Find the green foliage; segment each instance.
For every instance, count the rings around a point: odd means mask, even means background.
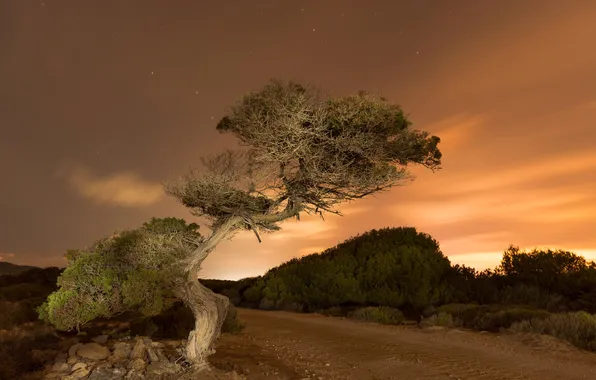
[[[326,316],[339,317],[343,316],[344,315],[344,311],[340,307],[336,306],[328,308],[317,311],[318,313]]]
[[[526,306],[504,305],[488,305],[466,304],[446,304],[437,308],[437,313],[449,314],[464,327],[480,330],[496,332],[504,328],[508,328],[515,322],[531,318],[543,318],[547,317],[551,314],[545,310],[533,309]]]
[[[437,313],[439,314],[435,314],[423,319],[420,323],[421,326],[440,326],[449,328],[461,325],[461,321],[458,320],[448,313],[442,312]]]
[[[546,318],[551,315],[549,312],[542,310],[535,310],[524,308],[513,308],[511,309],[502,310],[495,312],[488,312],[478,317],[478,319],[474,322],[473,326],[475,329],[493,332],[497,332],[503,329],[507,329],[514,323],[525,320]]]
[[[596,351],[596,315],[591,315],[585,311],[567,313],[553,314],[545,318],[534,318],[517,322],[511,326],[511,331],[530,333],[547,334],[569,342],[580,348]]]
[[[173,218],[153,219],[135,230],[128,230],[98,241],[88,248],[80,250],[70,250],[67,255],[70,264],[58,278],[59,289],[48,297],[47,301],[38,310],[41,319],[52,324],[59,329],[66,330],[79,329],[81,325],[99,317],[108,317],[129,310],[139,311],[146,315],[155,315],[170,306],[171,292],[182,273],[182,260],[186,258],[202,240],[194,224],[188,225],[182,220]]]
[[[388,307],[380,306],[382,307],[366,307],[358,309],[348,314],[349,318],[365,322],[371,322],[383,324],[395,324],[393,325],[401,324],[406,320],[403,314],[400,310]]]
[[[281,308],[313,311],[340,305],[380,305],[398,308],[421,309],[429,305],[438,303],[445,297],[448,290],[446,280],[450,265],[449,260],[443,256],[436,241],[428,235],[419,233],[413,228],[395,228],[371,231],[351,239],[318,255],[316,254],[294,259],[271,270],[251,287],[244,291],[243,296],[248,303],[258,303],[260,308],[268,309]]]
[[[232,305],[230,305],[225,319],[222,326],[222,332],[232,334],[239,334],[245,327],[245,323],[241,322],[238,318],[237,312],[236,308]]]

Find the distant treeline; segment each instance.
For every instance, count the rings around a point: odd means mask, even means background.
[[[429,310],[445,304],[482,304],[519,305],[556,312],[585,310],[590,313],[596,313],[596,264],[574,253],[558,250],[543,250],[523,251],[512,245],[504,253],[500,265],[493,270],[478,271],[463,265],[452,265],[440,250],[437,242],[427,234],[417,232],[415,228],[387,228],[368,232],[350,239],[321,253],[294,259],[270,270],[263,276],[236,281],[201,280],[215,292],[228,296],[234,305],[269,310],[274,309],[303,312],[312,312],[336,307],[354,309],[366,306],[386,306],[401,310],[408,318],[417,317]]]
[[[270,270],[265,275],[236,281],[205,279],[200,281],[217,293],[228,296],[234,306],[304,312],[314,312],[332,308],[341,308],[348,311],[368,306],[385,306],[401,310],[407,317],[415,319],[442,305],[451,304],[506,305],[523,306],[555,312],[572,311],[585,311],[596,314],[596,264],[574,253],[558,250],[541,250],[523,251],[511,245],[504,253],[500,265],[492,270],[478,271],[464,265],[452,265],[440,250],[439,245],[432,237],[408,227],[373,230],[352,238],[321,253],[293,259]],[[35,268],[17,275],[0,276],[0,301],[17,301],[30,298],[42,299],[56,288],[56,281],[62,270],[58,268]]]

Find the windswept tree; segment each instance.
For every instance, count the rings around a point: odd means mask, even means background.
[[[50,295],[45,303],[38,308],[40,318],[63,330],[78,330],[87,323],[98,317],[108,318],[126,311],[137,311],[147,316],[154,316],[168,308],[176,298],[175,290],[182,286],[185,280],[181,275],[184,271],[184,262],[201,243],[202,238],[198,231],[198,224],[187,224],[184,220],[175,218],[153,219],[138,228],[119,232],[95,242],[85,249],[69,250],[66,256],[69,264],[58,278],[59,289]]]
[[[211,235],[192,241],[192,251],[180,258],[176,268],[182,270],[176,276],[173,293],[193,310],[196,320],[195,329],[190,333],[186,348],[186,358],[200,368],[205,366],[226,314],[229,302],[225,297],[215,294],[198,281],[201,264],[222,240],[230,238],[239,231],[252,231],[260,243],[262,234],[279,230],[281,221],[299,217],[303,213],[322,216],[326,213],[340,214],[337,205],[391,188],[413,178],[406,167],[414,163],[433,170],[440,169],[441,154],[438,148],[439,138],[426,132],[413,129],[400,107],[390,103],[387,99],[361,92],[357,95],[325,99],[313,87],[274,80],[262,88],[243,97],[216,126],[219,131],[232,134],[240,140],[241,148],[202,158],[202,168],[166,185],[166,192],[187,207],[192,214],[209,223]]]

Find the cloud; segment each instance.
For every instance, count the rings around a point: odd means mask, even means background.
[[[514,186],[537,182],[541,180],[556,178],[563,175],[580,174],[596,169],[596,152],[592,150],[569,152],[529,162],[519,162],[511,169],[495,169],[490,173],[479,174],[473,170],[459,174],[450,174],[446,176],[436,176],[432,181],[442,183],[435,188],[442,194],[451,194],[451,195],[501,189],[505,188],[510,189]]]
[[[0,261],[5,261],[3,260],[11,259],[15,257],[15,254],[13,253],[1,253],[0,251]]]
[[[440,137],[441,141],[440,147],[443,152],[464,146],[471,141],[471,137],[477,132],[478,132],[487,119],[487,115],[483,114],[470,115],[468,114],[457,114],[431,123],[424,128]]]
[[[92,200],[100,204],[105,204],[126,207],[139,207],[148,206],[156,203],[161,200],[164,195],[162,184],[146,181],[134,173],[130,172],[126,172],[116,173],[102,177],[94,175],[86,167],[78,166],[69,168],[63,167],[58,171],[58,175],[65,178],[74,190],[84,197]]]
[[[506,91],[514,91],[583,72],[589,73],[596,61],[596,49],[585,49],[590,44],[594,31],[593,15],[594,3],[585,8],[579,7],[552,7],[548,10],[543,10],[541,15],[531,20],[526,18],[519,22],[511,23],[499,28],[492,29],[485,35],[480,34],[470,39],[465,49],[457,54],[451,54],[442,61],[444,82],[439,82],[437,87],[444,89],[451,94],[468,95],[473,97]]]

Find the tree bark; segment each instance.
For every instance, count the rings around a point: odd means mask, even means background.
[[[198,280],[190,281],[185,284],[177,291],[177,295],[192,311],[195,318],[195,328],[190,332],[185,350],[185,357],[198,370],[206,370],[209,368],[208,357],[215,352],[213,345],[220,335],[222,326],[227,314],[230,300],[226,297],[215,293],[201,284]]]

